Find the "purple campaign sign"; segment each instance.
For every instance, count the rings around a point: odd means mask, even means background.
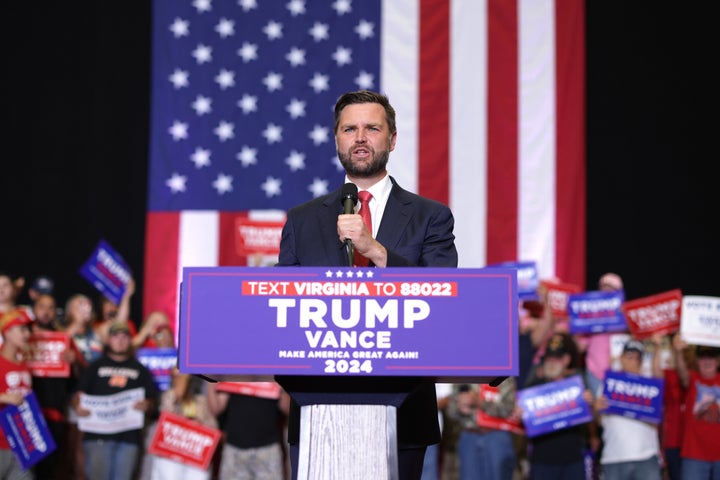
[[[568,301],[569,327],[570,333],[574,334],[578,333],[585,334],[608,332],[624,332],[628,330],[626,320],[620,309],[624,301],[624,291],[591,291],[570,295]]]
[[[177,365],[177,349],[173,348],[141,348],[136,353],[136,357],[145,367],[149,369],[153,376],[153,378],[158,389],[163,392],[169,389],[171,385],[172,375],[172,371]]]
[[[89,281],[95,288],[109,299],[115,304],[119,304],[131,278],[130,270],[123,258],[105,241],[101,240],[93,253],[80,270],[81,275]]]
[[[499,376],[512,376],[518,374],[516,271],[510,269],[291,267],[275,268],[257,267],[184,268],[181,295],[179,334],[179,368],[182,373],[246,376],[258,381],[272,380],[273,375],[375,376],[412,376],[433,377],[441,381],[482,381]]]
[[[592,415],[589,404],[582,398],[582,392],[586,389],[580,375],[574,375],[564,379],[520,390],[517,393],[517,400],[523,412],[522,416],[528,438],[533,437],[592,421]]]
[[[14,454],[23,468],[28,469],[50,454],[56,449],[56,445],[51,434],[34,393],[30,392],[25,398],[25,402],[18,406],[10,405],[0,410],[0,427],[5,435]]]
[[[517,262],[503,262],[488,266],[490,267],[511,268],[515,268],[517,272],[517,280],[518,296],[520,300],[538,300],[537,290],[539,283],[539,275],[536,261],[519,261]]]
[[[664,384],[663,378],[650,378],[630,373],[615,371],[606,371],[603,394],[608,399],[608,408],[602,412],[608,414],[616,414],[643,421],[658,424],[662,421],[662,408]]]

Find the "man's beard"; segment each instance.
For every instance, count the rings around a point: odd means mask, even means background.
[[[389,150],[382,150],[377,152],[369,147],[363,147],[372,152],[371,162],[353,163],[351,158],[352,152],[357,146],[353,146],[347,153],[338,152],[338,157],[341,164],[349,176],[353,177],[366,178],[374,176],[379,173],[384,171],[388,162],[389,156]]]

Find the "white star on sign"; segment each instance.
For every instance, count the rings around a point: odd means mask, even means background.
[[[190,157],[191,161],[194,163],[196,168],[201,168],[205,166],[209,166],[211,162],[210,161],[211,154],[210,150],[204,149],[198,146]]]
[[[221,142],[223,142],[229,139],[234,138],[234,124],[225,121],[221,121],[220,123],[213,131],[218,137]]]
[[[202,116],[202,115],[210,113],[212,110],[211,106],[212,102],[210,98],[198,95],[195,100],[192,104],[192,107],[195,111],[198,116]]]
[[[291,118],[296,119],[300,117],[305,116],[305,109],[306,103],[295,98],[293,98],[290,104],[287,105],[286,110],[290,113]]]
[[[301,0],[291,0],[286,6],[290,12],[293,17],[302,14],[306,13],[305,6],[305,2]]]
[[[322,40],[327,40],[329,37],[329,28],[327,24],[316,22],[313,26],[309,31],[309,33],[317,43]]]
[[[178,38],[189,35],[189,22],[185,20],[179,18],[175,18],[173,22],[169,28],[172,31],[175,38]]]
[[[236,158],[242,163],[243,167],[247,167],[253,164],[257,164],[257,149],[250,148],[246,145],[244,145],[239,153],[237,153]]]
[[[328,141],[328,136],[329,132],[327,127],[324,127],[319,125],[315,125],[312,131],[307,135],[312,139],[315,146],[322,144]]]
[[[244,63],[257,59],[258,57],[257,53],[258,47],[256,44],[252,44],[247,42],[244,42],[241,47],[241,48],[237,50],[237,54],[242,58]]]
[[[188,136],[188,125],[185,123],[176,120],[173,124],[169,129],[169,132],[173,138],[174,142],[182,139],[186,139]]]
[[[175,89],[179,89],[183,87],[187,87],[189,83],[188,80],[189,76],[188,72],[179,69],[175,69],[173,73],[169,77],[170,82],[172,83]]]
[[[217,25],[216,24],[215,31],[219,34],[221,38],[226,38],[230,36],[234,35],[234,21],[225,18],[221,18]]]
[[[267,177],[265,181],[261,184],[261,188],[265,191],[267,197],[270,197],[280,195],[282,182],[282,180],[271,177]]]
[[[199,44],[192,52],[192,56],[195,58],[197,63],[201,64],[209,62],[212,60],[212,48],[205,45]]]
[[[305,168],[305,155],[299,152],[292,150],[290,154],[284,162],[290,167],[291,171],[296,171]]]
[[[374,36],[374,24],[365,20],[361,20],[355,28],[355,31],[362,40],[365,40]]]
[[[262,133],[263,137],[265,137],[268,143],[271,144],[279,142],[282,140],[282,127],[270,123]]]
[[[305,51],[296,47],[293,47],[290,52],[286,56],[286,58],[293,67],[297,67],[297,66],[305,64]]]
[[[248,94],[244,94],[242,98],[238,101],[237,105],[242,110],[245,115],[251,112],[257,111],[257,100],[258,100],[256,96],[252,96]]]
[[[215,80],[218,84],[223,91],[224,89],[235,86],[234,72],[225,69],[221,69],[219,73],[215,78]]]
[[[170,189],[173,194],[186,191],[186,185],[187,177],[178,174],[175,171],[169,179],[167,179],[165,183]]]
[[[371,90],[374,85],[374,75],[365,71],[361,71],[355,79],[355,83],[358,85],[359,89]]]
[[[273,72],[269,72],[263,80],[263,84],[265,84],[269,92],[274,92],[272,91],[278,90],[282,88],[282,81],[283,77],[281,74]]]
[[[319,93],[323,91],[328,90],[329,86],[329,78],[327,75],[323,75],[319,73],[315,73],[313,77],[308,84],[314,89],[315,93]]]
[[[308,190],[312,193],[314,198],[324,195],[328,193],[328,185],[329,185],[327,180],[323,180],[315,177],[312,183],[308,186]]]
[[[239,0],[238,3],[246,13],[249,10],[257,8],[257,4],[256,0]]]
[[[351,55],[353,50],[340,46],[338,46],[332,56],[338,66],[343,66],[352,63]]]
[[[211,2],[211,0],[194,0],[192,3],[193,7],[197,8],[198,13],[209,11],[212,9]]]
[[[232,183],[234,177],[220,173],[217,177],[212,183],[213,188],[215,188],[218,194],[222,195],[233,190]]]
[[[270,41],[275,40],[283,37],[282,29],[283,27],[281,23],[271,21],[263,28],[263,32],[264,32]]]
[[[334,8],[339,16],[342,16],[343,14],[348,13],[352,11],[351,4],[351,0],[337,0],[332,4],[332,8]]]

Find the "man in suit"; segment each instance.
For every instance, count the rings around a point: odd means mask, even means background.
[[[457,267],[457,255],[453,235],[454,217],[447,206],[404,190],[387,172],[387,162],[397,140],[395,112],[386,96],[368,91],[344,93],[337,101],[334,111],[334,131],[339,160],[346,172],[345,183],[355,183],[362,199],[364,190],[372,195],[367,206],[371,214],[372,228],[368,228],[360,212],[343,214],[342,188],[291,209],[282,233],[278,266],[345,266],[349,264],[345,240],[351,241],[356,253],[362,255],[371,267]],[[389,393],[410,392],[397,411],[398,468],[400,480],[420,480],[426,446],[440,442],[435,386],[431,381],[419,378],[379,377],[322,377],[280,376],[276,379],[290,392],[329,392],[342,395],[367,392]],[[299,430],[299,407],[294,401],[290,413],[289,438],[293,478],[296,478]]]

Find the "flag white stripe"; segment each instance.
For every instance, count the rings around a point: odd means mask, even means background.
[[[486,0],[472,1],[452,1],[450,14],[451,31],[450,79],[450,171],[449,202],[456,219],[455,231],[460,267],[481,267],[486,265],[487,232],[487,73],[488,29]]]
[[[410,191],[417,192],[418,186],[418,140],[419,78],[419,0],[393,0],[382,2],[381,51],[381,68],[380,91],[387,94],[396,112],[398,135],[396,147],[390,158],[388,170],[402,187]]]
[[[518,260],[537,260],[540,278],[547,278],[554,275],[555,265],[555,203],[556,199],[555,160],[556,103],[555,80],[555,6],[553,0],[521,0],[519,4],[519,110],[520,127],[519,131],[518,202]]]
[[[182,211],[180,215],[179,232],[178,267],[178,286],[182,279],[182,267],[199,266],[206,266],[211,267],[218,266],[219,250],[219,211]]]

